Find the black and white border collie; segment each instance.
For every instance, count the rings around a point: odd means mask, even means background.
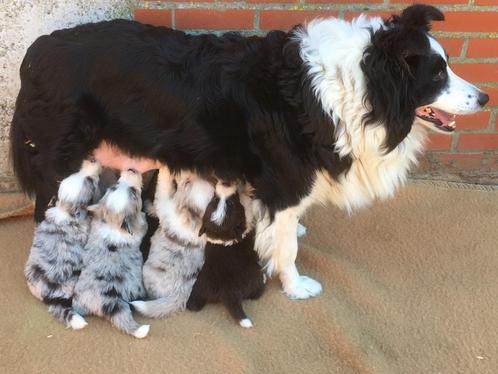
[[[21,67],[21,86],[11,130],[14,168],[24,190],[36,195],[36,220],[42,219],[48,202],[57,190],[57,181],[77,170],[83,159],[104,139],[129,154],[158,160],[174,171],[188,169],[225,180],[241,180],[250,183],[266,209],[256,229],[256,246],[269,271],[279,274],[285,292],[292,298],[306,298],[321,292],[320,283],[298,274],[295,262],[298,246],[296,236],[298,218],[312,204],[330,202],[348,211],[364,206],[376,199],[390,197],[405,179],[409,168],[423,149],[426,129],[449,133],[455,129],[454,114],[476,113],[488,100],[488,96],[473,85],[456,76],[449,67],[444,49],[429,33],[430,22],[444,20],[443,13],[431,6],[415,5],[386,20],[361,16],[350,22],[334,18],[320,19],[287,32],[273,31],[262,37],[245,37],[235,33],[221,35],[189,35],[184,32],[122,20],[89,24],[55,32],[37,39],[28,50]]]

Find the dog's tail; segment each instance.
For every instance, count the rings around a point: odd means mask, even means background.
[[[247,316],[243,308],[240,300],[233,297],[227,297],[222,300],[222,302],[225,306],[232,317],[238,321],[240,326],[245,328],[249,328],[253,327],[253,323]]]
[[[67,327],[71,327],[72,329],[77,330],[84,328],[87,324],[84,318],[75,312],[72,308],[72,298],[56,297],[44,297],[43,302],[48,305],[50,314],[51,314],[60,321],[64,323]]]
[[[174,313],[185,309],[186,300],[183,300],[178,297],[166,297],[148,301],[133,301],[130,303],[133,307],[136,310],[143,315],[148,317],[155,318],[161,318],[165,317]]]
[[[120,330],[137,338],[145,338],[148,334],[150,329],[150,325],[139,325],[133,318],[130,306],[128,303],[122,300],[116,300],[116,304],[112,308],[113,312],[109,316],[111,323]]]

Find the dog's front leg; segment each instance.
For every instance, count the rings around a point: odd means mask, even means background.
[[[298,248],[297,236],[298,222],[298,216],[294,208],[290,208],[276,213],[274,221],[270,223],[269,217],[265,217],[258,225],[256,239],[256,247],[262,259],[267,261],[266,269],[269,274],[278,274],[282,284],[284,293],[291,299],[304,299],[318,295],[321,291],[322,287],[318,282],[306,276],[299,275],[298,271],[295,264]]]

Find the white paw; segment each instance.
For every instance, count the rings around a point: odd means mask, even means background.
[[[143,313],[146,308],[146,303],[143,301],[138,300],[136,301],[131,301],[130,303],[133,307],[133,309],[143,314]]]
[[[140,339],[145,338],[148,334],[150,329],[150,325],[143,325],[133,332],[133,336]]]
[[[88,325],[88,324],[85,319],[81,316],[77,314],[74,314],[70,321],[70,327],[74,330],[78,330],[82,329]]]
[[[299,223],[298,222],[297,229],[297,236],[298,238],[304,236],[306,234],[307,230],[307,228],[303,225]]]
[[[239,321],[240,326],[244,328],[251,328],[253,327],[253,323],[252,322],[249,318],[246,318]]]
[[[316,281],[309,277],[301,275],[302,276],[297,277],[295,281],[290,284],[284,286],[283,292],[291,299],[305,299],[316,296],[321,293],[322,287],[320,283]]]

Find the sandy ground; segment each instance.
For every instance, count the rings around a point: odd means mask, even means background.
[[[335,209],[315,208],[305,219],[309,234],[302,239],[298,262],[301,271],[321,281],[325,290],[319,298],[302,301],[291,301],[281,294],[277,280],[270,282],[262,299],[246,302],[245,308],[255,323],[253,330],[244,330],[236,325],[220,305],[209,306],[199,313],[186,312],[164,320],[151,320],[151,333],[146,340],[138,340],[120,333],[106,322],[97,318],[89,318],[89,326],[81,331],[69,331],[50,317],[44,306],[29,294],[22,273],[32,237],[33,225],[30,217],[0,220],[0,373],[334,373],[498,373],[498,191],[463,190],[411,185],[391,201],[377,204],[350,217]]]

